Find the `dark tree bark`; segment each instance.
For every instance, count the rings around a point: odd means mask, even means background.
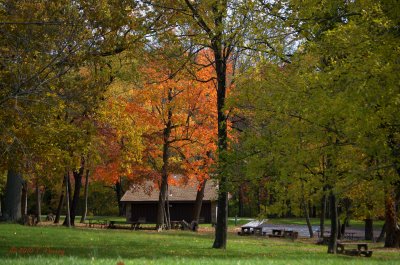
[[[309,230],[310,238],[313,238],[314,236],[310,219],[308,209],[308,205],[306,201],[304,193],[305,193],[303,179],[301,182],[301,186],[302,198],[301,205],[303,209],[303,212],[305,216],[308,229]]]
[[[11,167],[9,167],[7,175],[7,181],[5,191],[5,199],[4,212],[3,219],[7,221],[14,222],[18,222],[21,217],[21,202],[22,188],[23,180],[21,174]]]
[[[195,205],[192,221],[197,221],[195,222],[199,223],[199,221],[202,205],[206,183],[207,180],[205,180],[199,184],[197,191]]]
[[[224,111],[226,95],[226,87],[227,59],[224,55],[221,38],[216,38],[212,42],[212,48],[215,60],[215,66],[217,77],[217,102],[218,124],[218,170],[219,187],[218,192],[218,201],[217,220],[215,232],[215,239],[213,244],[213,248],[220,248],[225,249],[227,241],[227,227],[228,207],[227,184],[228,180],[224,172],[225,164],[225,158],[224,153],[227,149],[227,117]],[[221,26],[223,22],[223,14],[218,14],[220,11],[216,6],[214,11],[217,15],[215,19],[215,24],[217,28]]]
[[[243,203],[244,197],[243,185],[244,184],[240,185],[239,190],[239,217],[244,217],[244,201]]]
[[[364,220],[365,224],[365,240],[373,240],[373,220],[369,218]]]
[[[28,201],[28,188],[27,181],[24,180],[22,186],[21,210],[21,214],[22,216],[27,215]]]
[[[340,218],[339,219],[340,213],[338,213],[337,216],[338,216],[337,221],[337,239],[342,239],[342,236],[345,234],[343,233],[342,232],[342,228]],[[344,232],[344,228],[343,226],[343,230]]]
[[[385,238],[386,225],[386,221],[382,227],[380,234],[377,239],[377,242],[383,242]]]
[[[303,209],[306,220],[307,226],[309,231],[310,237],[311,238],[315,237],[314,236],[313,229],[312,231],[312,226],[309,215],[307,208],[308,208],[306,203],[303,200]]]
[[[385,229],[386,234],[385,243],[384,247],[391,248],[400,248],[400,232],[399,225],[397,221],[397,211],[396,198],[400,197],[400,193],[399,191],[400,187],[398,183],[397,184],[386,189],[385,206]],[[400,177],[400,164],[398,163],[400,156],[400,144],[395,138],[393,133],[390,133],[388,137],[388,144],[392,151],[392,155],[395,159],[396,157],[395,168],[398,176]]]
[[[85,182],[84,197],[84,205],[83,212],[81,218],[80,223],[84,223],[84,222],[86,219],[88,208],[88,196],[89,178],[89,170],[86,170]]]
[[[327,198],[326,194],[327,188],[325,185],[323,188],[323,195],[321,199],[321,204],[320,221],[320,235],[322,239],[324,237],[325,229],[325,221],[327,205]]]
[[[396,208],[394,196],[392,190],[388,190],[386,193],[385,204],[385,212],[386,236],[385,243],[384,247],[389,248],[399,248],[400,246],[400,231],[398,227],[397,218]]]
[[[73,196],[72,203],[70,206],[70,218],[71,226],[75,225],[74,221],[75,221],[76,214],[79,201],[80,192],[82,185],[82,180],[84,171],[85,161],[83,157],[81,159],[81,166],[79,170],[73,172],[74,180],[74,192]]]
[[[68,196],[65,198],[69,198],[69,201],[68,202],[71,207],[72,203],[72,187],[71,180],[68,172],[68,183],[67,181],[68,189]]]
[[[73,173],[74,179],[74,192],[73,196],[72,203],[70,206],[70,211],[71,225],[74,226],[75,224],[75,219],[77,211],[79,200],[80,192],[82,185],[83,170],[79,170],[78,172],[74,171]]]
[[[57,224],[59,223],[61,213],[64,203],[64,199],[65,187],[64,189],[66,178],[64,177],[61,189],[61,192],[57,209],[55,218],[54,223]]]
[[[116,195],[118,206],[119,212],[119,216],[124,216],[124,212],[123,203],[122,204],[121,199],[122,197],[124,192],[122,186],[121,179],[118,179],[120,180],[116,182],[115,187]]]
[[[41,221],[41,193],[39,185],[38,180],[36,180],[36,188],[35,186],[36,192],[36,209],[37,223],[40,223]]]
[[[65,221],[63,225],[68,226],[66,227],[71,227],[70,214],[70,190],[69,192],[70,182],[69,172],[66,172],[65,179],[65,184],[66,182],[65,188],[66,186],[66,192],[67,212]]]
[[[161,184],[159,196],[158,210],[157,213],[157,229],[164,229],[165,221],[165,200],[166,194],[167,180],[165,176],[162,176],[161,180]]]
[[[166,221],[169,218],[164,216],[166,216],[165,206],[166,202],[165,202],[167,194],[168,176],[169,159],[170,153],[169,155],[170,149],[170,139],[172,124],[172,110],[169,106],[168,108],[167,121],[164,128],[163,133],[163,153],[162,157],[163,163],[161,173],[161,181],[159,197],[157,217],[157,229],[163,229]],[[168,97],[167,99],[169,104],[173,98],[171,88],[168,91]],[[168,229],[171,227],[165,227]]]
[[[338,227],[338,222],[337,201],[336,196],[333,191],[334,190],[330,190],[329,198],[330,204],[331,227],[331,235],[330,240],[328,246],[328,253],[335,254],[336,254],[337,250]]]
[[[261,213],[261,201],[260,196],[261,198],[260,188],[258,188],[256,193],[257,197],[257,215],[260,215]]]
[[[346,216],[345,214],[345,218],[343,224],[345,227],[349,227],[350,225],[350,221],[352,212],[351,207],[352,209],[352,201],[350,199],[346,198],[343,202],[345,210]],[[369,207],[372,208],[372,207],[373,206]]]
[[[169,186],[167,183],[167,190],[166,195],[167,193],[166,200],[166,204],[165,208],[166,206],[165,217],[166,227],[167,229],[171,229],[171,221],[170,217],[169,198]]]

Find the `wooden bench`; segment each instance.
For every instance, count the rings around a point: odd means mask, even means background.
[[[338,242],[337,245],[337,252],[338,254],[342,254],[354,256],[360,256],[371,257],[373,252],[369,250],[368,249],[368,245],[367,243],[351,242]],[[354,248],[350,249],[347,249],[345,248],[349,246],[357,246],[357,248],[355,250]]]

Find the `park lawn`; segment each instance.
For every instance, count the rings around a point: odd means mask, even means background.
[[[314,244],[297,241],[251,237],[240,237],[233,234],[229,234],[227,250],[212,249],[213,233],[196,233],[185,231],[166,231],[159,233],[155,231],[140,231],[80,228],[69,228],[51,226],[47,227],[30,227],[12,224],[0,224],[0,264],[116,264],[120,265],[127,264],[274,264],[322,264],[326,265],[335,264],[400,264],[400,252],[396,250],[388,250],[381,248],[381,245],[375,245],[372,258],[354,257],[326,254],[326,246],[321,246]]]

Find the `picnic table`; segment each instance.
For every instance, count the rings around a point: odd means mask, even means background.
[[[291,230],[286,230],[285,232],[284,230],[283,237],[286,238],[297,239],[298,237],[298,232]]]
[[[283,238],[284,236],[284,231],[286,230],[278,229],[272,229],[272,234],[267,235],[270,237],[274,237]]]
[[[343,236],[343,237],[347,239],[353,240],[357,237],[354,235],[358,234],[355,232],[345,232]],[[331,231],[327,230],[329,231],[325,231],[324,236],[325,237],[330,237]],[[320,237],[320,232],[318,229],[317,232],[318,237]]]
[[[238,232],[238,235],[248,235],[257,234],[261,235],[263,234],[262,230],[265,225],[265,223],[268,221],[265,219],[260,221],[254,220],[249,222],[242,226],[241,227],[241,231]]]
[[[182,225],[181,226],[181,221],[171,221],[171,229],[181,229]]]
[[[291,230],[277,229],[272,229],[272,234],[267,235],[270,237],[282,238],[286,238],[297,239],[298,237],[298,232],[296,231]]]
[[[254,234],[254,227],[248,226],[242,226],[241,228],[241,232],[238,232],[239,235],[249,235]]]
[[[352,242],[338,242],[337,245],[337,253],[339,254],[343,254],[355,256],[360,256],[371,257],[372,255],[372,251],[368,250],[368,243]],[[358,248],[354,249],[355,248],[349,249],[345,249],[349,246],[355,246]]]

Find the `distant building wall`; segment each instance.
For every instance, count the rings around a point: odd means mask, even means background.
[[[146,223],[156,223],[157,220],[158,202],[126,202],[126,221],[136,221],[145,217]],[[171,221],[180,221],[184,220],[191,223],[194,209],[194,202],[170,202],[170,213]],[[210,201],[205,201],[207,202],[203,202],[201,211],[200,216],[200,223],[215,223],[215,203],[211,203]]]
[[[216,201],[212,201],[211,204],[211,222],[212,224],[216,224],[217,218],[217,203]]]

